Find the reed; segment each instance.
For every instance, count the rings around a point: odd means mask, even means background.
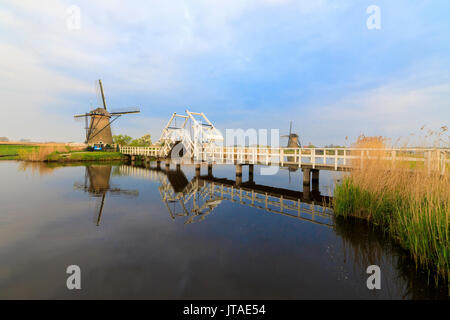
[[[32,149],[22,149],[18,150],[18,159],[26,161],[43,161],[47,160],[50,154],[57,153],[65,153],[63,152],[69,153],[74,151],[78,151],[84,149],[83,147],[74,147],[63,145],[54,144],[56,145],[41,145],[36,147]]]
[[[448,281],[450,274],[450,238],[449,234],[450,196],[450,174],[442,175],[438,170],[430,171],[425,168],[416,168],[413,172],[407,167],[393,167],[393,163],[381,159],[383,151],[379,151],[379,158],[371,154],[371,159],[364,159],[364,168],[356,168],[338,184],[335,185],[334,198],[334,210],[336,215],[346,217],[350,216],[364,219],[379,226],[403,247],[409,251],[416,264],[434,271],[438,278],[443,277]],[[380,137],[371,138],[361,137],[354,146],[368,148],[380,148],[385,146],[386,140]]]

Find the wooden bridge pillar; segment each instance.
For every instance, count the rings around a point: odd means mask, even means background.
[[[251,164],[249,166],[249,176],[248,178],[249,182],[253,183],[254,179],[254,166],[255,165]]]
[[[212,177],[212,168],[213,168],[212,164],[208,164],[208,176],[211,177]]]
[[[148,163],[150,163],[151,157],[147,156],[145,158],[145,162]]]
[[[165,163],[165,170],[168,171],[170,170],[170,163],[171,162],[167,161]]]
[[[242,184],[242,164],[236,164],[236,185],[238,185],[238,186]]]
[[[136,157],[138,156],[135,155],[131,155],[131,161],[134,162],[136,161]]]
[[[201,166],[200,164],[196,164],[195,167],[195,175],[198,179],[200,176],[201,170]]]
[[[303,173],[303,197],[305,200],[309,200],[310,198],[310,183],[311,169],[307,168],[303,168],[305,169],[302,169]]]
[[[312,178],[311,176],[312,184],[312,190],[314,191],[318,191],[319,187],[319,172],[321,172],[317,169],[313,169],[311,170]]]
[[[156,165],[157,170],[160,170],[161,168],[161,162],[162,161],[158,160],[156,162],[157,167]]]

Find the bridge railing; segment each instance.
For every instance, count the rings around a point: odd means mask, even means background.
[[[125,146],[121,146],[120,145],[119,150],[122,154],[128,155],[147,156],[159,157],[159,151],[160,153],[161,147],[159,146],[141,147]]]
[[[313,169],[317,166],[333,167],[336,171],[339,168],[364,166],[364,161],[375,159],[390,161],[394,164],[405,162],[416,162],[421,163],[428,168],[434,170],[438,169],[444,172],[446,167],[450,162],[450,149],[400,148],[381,149],[379,148],[283,148],[261,147],[225,147],[209,146],[202,149],[198,154],[197,160],[209,162],[240,163],[245,163],[264,164],[269,165],[278,164],[282,166],[287,165],[311,165]]]
[[[333,168],[334,170],[355,167],[364,167],[366,161],[375,159],[391,161],[394,166],[403,162],[409,162],[418,163],[420,167],[430,170],[439,170],[444,174],[447,167],[450,167],[450,149],[436,148],[392,148],[388,149],[372,148],[284,148],[262,147],[227,147],[207,145],[196,149],[193,160],[198,161],[222,163],[243,163],[269,165],[291,165],[300,166],[309,165],[313,168],[320,167],[324,167]],[[120,151],[124,154],[146,156],[163,157],[160,146],[144,147],[127,147],[120,147]]]

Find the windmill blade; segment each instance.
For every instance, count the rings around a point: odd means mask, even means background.
[[[140,109],[137,107],[135,108],[133,109],[135,110],[122,111],[118,111],[110,112],[111,115],[116,115],[129,114],[140,113]]]
[[[90,113],[86,113],[84,114],[74,115],[74,118],[80,118],[90,116]]]
[[[106,193],[103,193],[101,202],[98,215],[97,216],[97,221],[96,225],[99,226],[100,224],[102,214],[104,206],[105,199]]]
[[[101,93],[101,95],[103,103],[104,109],[107,110],[106,102],[104,92],[102,83],[101,79],[97,80],[99,81],[99,85]]]

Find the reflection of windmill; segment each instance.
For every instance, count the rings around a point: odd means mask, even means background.
[[[286,137],[290,138],[288,140],[287,148],[297,148],[301,147],[301,145],[299,141],[299,137],[297,134],[293,133],[292,132],[292,121],[290,121],[290,126],[289,135],[284,135],[280,137]]]
[[[96,221],[97,226],[99,226],[105,201],[106,195],[109,191],[113,195],[138,196],[139,194],[137,190],[124,190],[110,186],[110,179],[112,167],[107,165],[93,165],[91,166],[87,166],[85,172],[85,179],[84,184],[75,183],[74,188],[83,190],[89,193],[92,197],[101,198],[97,216]]]
[[[76,118],[85,118],[85,122],[86,138],[85,142],[89,145],[102,145],[113,144],[113,140],[111,130],[111,124],[121,116],[124,114],[136,113],[140,112],[138,108],[132,110],[117,112],[108,112],[107,109],[105,97],[101,80],[99,80],[99,85],[102,99],[103,103],[103,108],[98,108],[94,109],[87,113],[73,116]],[[90,116],[90,122],[87,121]],[[114,118],[111,120],[109,119]]]

